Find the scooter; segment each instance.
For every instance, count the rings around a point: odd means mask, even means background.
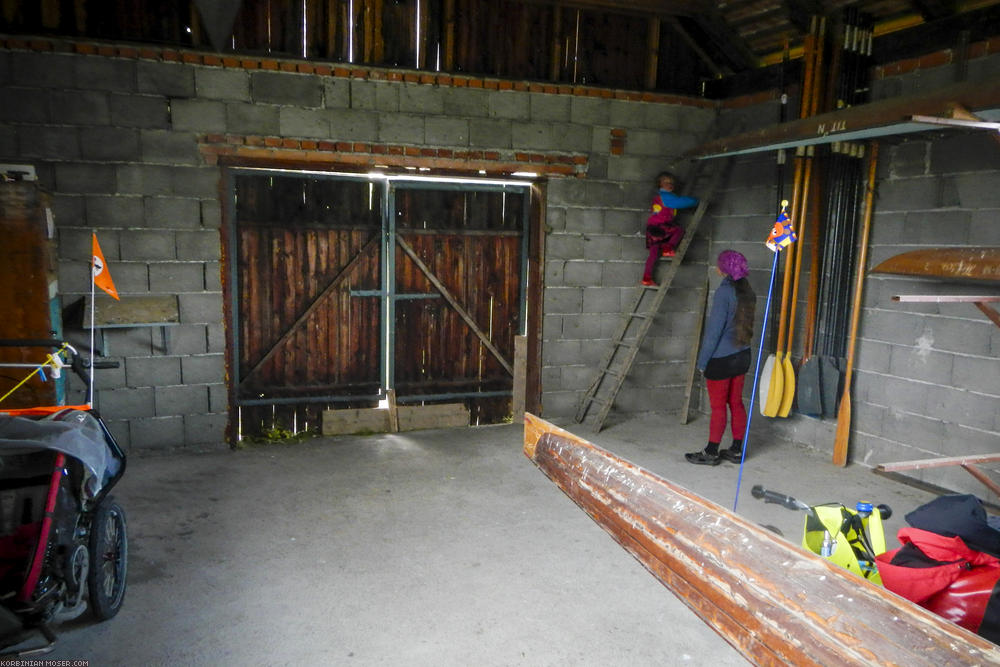
[[[882,585],[876,563],[876,556],[886,551],[883,523],[893,514],[891,508],[883,503],[875,506],[868,502],[858,502],[853,509],[839,503],[830,503],[811,506],[787,495],[766,489],[759,484],[750,489],[752,496],[765,502],[779,504],[789,509],[806,512],[803,529],[802,546],[812,552],[876,584]]]

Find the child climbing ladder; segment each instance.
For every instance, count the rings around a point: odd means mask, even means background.
[[[645,265],[641,284],[647,286],[655,286],[652,275],[657,260],[661,257],[675,257],[677,247],[684,235],[684,228],[673,223],[677,209],[695,207],[699,202],[697,198],[674,194],[675,178],[670,172],[661,172],[656,179],[657,192],[651,206],[651,214],[647,220],[645,239],[649,252]]]

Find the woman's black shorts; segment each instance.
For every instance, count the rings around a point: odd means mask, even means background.
[[[715,357],[711,358],[706,366],[704,373],[705,378],[711,380],[720,380],[746,374],[749,369],[751,357],[751,353],[749,348],[724,357]]]

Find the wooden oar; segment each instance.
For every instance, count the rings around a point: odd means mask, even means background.
[[[695,329],[695,336],[689,358],[689,367],[684,399],[680,414],[680,424],[687,424],[690,416],[690,407],[697,370],[697,358],[704,327],[704,323],[708,302],[708,296],[710,289],[710,284],[706,276],[705,284],[698,302],[699,306],[697,323]]]
[[[810,282],[807,296],[803,356],[798,372],[796,391],[796,408],[799,413],[811,416],[820,416],[822,412],[821,396],[820,359],[814,355],[816,348],[816,330],[818,313],[819,287],[821,282],[820,269],[820,249],[821,239],[818,209],[820,190],[819,185],[822,181],[822,168],[825,163],[817,156],[812,159],[813,170],[817,174],[807,195],[806,214],[811,220],[810,235]]]
[[[796,232],[800,240],[795,250],[795,263],[793,284],[791,296],[786,349],[782,362],[782,367],[784,376],[782,394],[777,416],[785,418],[790,414],[796,391],[796,379],[791,357],[793,345],[801,267],[808,208],[808,195],[811,179],[813,151],[811,145],[806,152],[804,172],[798,206],[798,219],[793,218],[797,224]]]
[[[851,426],[851,386],[857,331],[862,305],[862,297],[870,228],[873,208],[878,152],[878,141],[870,141],[868,177],[865,199],[865,210],[862,225],[862,235],[857,266],[857,272],[851,321],[843,391],[838,412],[838,420],[832,461],[835,465],[846,466]]]
[[[806,323],[804,337],[803,365],[811,359],[815,346],[815,334],[817,311],[818,290],[820,282],[820,246],[821,240],[819,206],[821,195],[821,185],[824,180],[823,168],[826,160],[821,160],[822,152],[817,152],[810,162],[816,175],[812,186],[805,194],[804,216],[811,218],[813,223],[809,239],[810,245],[810,281],[807,293]],[[825,17],[821,20],[817,48],[811,116],[819,112],[820,101],[824,95],[822,84],[822,66],[825,47]]]
[[[763,412],[764,416],[773,417],[779,416],[787,417],[787,410],[782,414],[782,407],[786,400],[786,394],[791,394],[788,398],[789,409],[794,396],[795,376],[791,358],[791,343],[795,306],[794,297],[789,303],[789,289],[793,272],[797,276],[798,264],[801,258],[801,243],[794,251],[787,253],[783,285],[777,356],[772,368],[771,379]],[[801,119],[810,116],[816,106],[814,97],[817,59],[817,17],[813,15],[809,33],[805,39],[803,82],[799,113]],[[803,183],[806,177],[803,168],[804,149],[800,146],[796,152],[796,167],[793,182],[792,208],[790,212],[792,223],[801,240],[799,213],[804,192]],[[785,321],[786,312],[792,313],[789,322]]]
[[[781,312],[778,316],[778,343],[775,349],[775,353],[767,358],[762,375],[770,378],[767,388],[767,394],[761,393],[761,408],[760,413],[766,417],[777,417],[781,406],[781,399],[785,391],[784,346],[787,332],[785,315],[787,314],[792,284],[792,272],[795,268],[795,253],[789,248],[785,249],[785,275],[781,287]],[[792,214],[797,210],[802,182],[802,154],[801,146],[795,153],[795,175],[792,180],[792,206],[790,210]],[[798,221],[790,217],[797,234]]]

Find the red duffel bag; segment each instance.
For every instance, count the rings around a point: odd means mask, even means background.
[[[1000,558],[972,549],[958,536],[951,537],[912,527],[906,527],[899,530],[898,538],[903,546],[877,556],[878,569],[885,587],[933,612],[1000,645]]]

